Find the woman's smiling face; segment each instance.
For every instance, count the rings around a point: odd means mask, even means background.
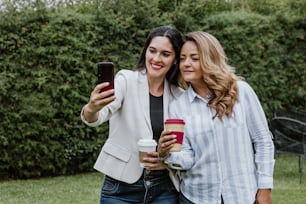
[[[153,38],[151,42],[146,51],[146,63],[147,73],[149,77],[153,77],[164,78],[170,69],[173,64],[175,60],[175,52],[171,43],[169,39],[165,37],[158,36]]]
[[[202,71],[200,61],[200,57],[198,49],[194,41],[188,41],[186,42],[185,42],[181,50],[180,61],[180,70],[184,80],[193,84],[199,84],[203,83]]]

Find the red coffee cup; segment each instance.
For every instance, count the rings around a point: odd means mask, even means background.
[[[184,128],[185,124],[184,120],[180,119],[167,119],[164,124],[165,128],[165,130],[169,130],[173,132],[171,133],[176,135],[176,140],[177,140],[173,147],[170,150],[170,152],[177,152],[181,151],[182,141],[183,143],[184,132]]]

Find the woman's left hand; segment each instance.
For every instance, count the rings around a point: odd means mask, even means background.
[[[259,204],[272,204],[272,196],[271,189],[260,189],[257,191],[256,198],[256,202],[254,203]]]
[[[143,158],[144,163],[145,161],[145,166],[146,170],[161,170],[166,169],[167,166],[160,160],[158,156],[158,152],[148,152],[146,157]]]

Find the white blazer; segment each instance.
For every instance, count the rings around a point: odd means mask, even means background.
[[[140,71],[121,70],[116,74],[115,83],[115,93],[116,99],[111,103],[99,111],[99,116],[97,121],[92,123],[87,122],[81,112],[81,118],[83,122],[90,126],[97,126],[109,120],[109,136],[102,148],[94,167],[97,170],[108,176],[127,183],[134,183],[140,178],[143,172],[143,168],[140,168],[138,148],[137,143],[139,139],[146,138],[152,139],[153,135],[150,118],[149,93],[148,81],[145,71],[139,72]],[[178,97],[183,93],[183,89],[171,85],[165,80],[163,100],[164,112],[164,120],[168,118],[169,107],[169,103]],[[170,175],[177,188],[177,183],[170,169]]]

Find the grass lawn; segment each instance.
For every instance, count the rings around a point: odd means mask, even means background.
[[[98,204],[101,184],[103,177],[100,173],[89,173],[87,174],[80,174],[72,176],[66,176],[47,178],[23,180],[4,181],[0,181],[0,204],[20,204],[18,203],[27,204]],[[276,161],[274,177],[273,204],[306,204],[306,169],[304,163],[304,177],[302,185],[299,182],[298,157],[293,155],[286,155],[283,154],[275,156]]]
[[[306,204],[306,169],[305,158],[304,156],[303,175],[302,184],[300,184],[299,163],[299,158],[295,155],[291,155],[277,154],[275,157],[276,162],[275,166],[274,175],[274,179],[273,200],[273,204]]]

